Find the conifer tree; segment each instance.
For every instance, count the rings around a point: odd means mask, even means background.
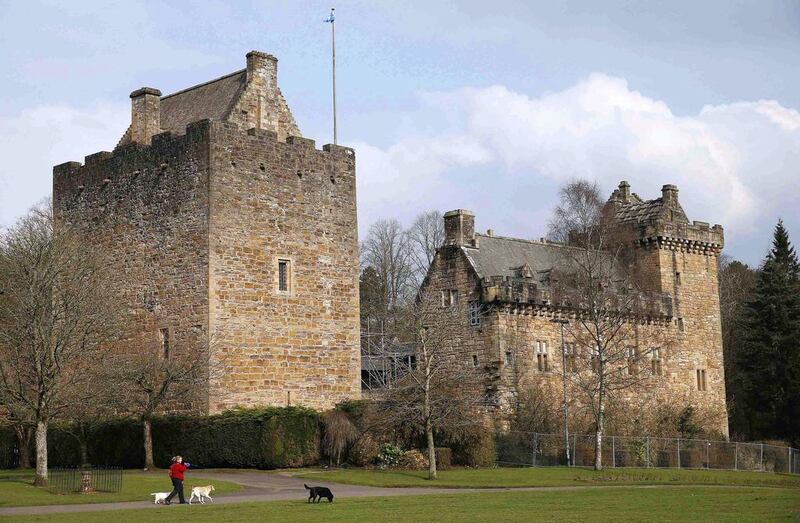
[[[760,269],[753,298],[748,304],[748,336],[743,349],[737,356],[744,406],[749,415],[750,438],[785,438],[797,442],[800,437],[800,265],[784,224],[780,220],[775,229],[772,247]]]

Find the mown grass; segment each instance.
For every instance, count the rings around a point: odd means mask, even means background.
[[[151,500],[150,492],[167,492],[173,490],[166,471],[145,472],[141,471],[127,471],[123,472],[122,488],[120,492],[114,493],[72,494],[61,495],[53,493],[45,489],[32,487],[33,475],[31,471],[15,471],[0,471],[0,507],[93,503],[105,503],[125,501],[140,501]],[[243,487],[235,483],[204,479],[200,473],[194,474],[188,471],[185,483],[185,491],[188,498],[191,486],[214,484],[216,496],[241,491]]]
[[[554,486],[601,485],[717,485],[762,486],[800,488],[800,476],[796,475],[750,472],[662,469],[608,469],[601,471],[579,468],[554,467],[546,468],[455,469],[440,471],[438,480],[427,480],[427,471],[413,471],[346,469],[323,471],[313,471],[297,474],[297,476],[320,482],[326,481],[347,484],[386,487],[411,487],[494,488]]]
[[[554,491],[505,491],[439,495],[338,499],[333,503],[308,504],[302,501],[294,501],[152,508],[148,509],[56,514],[37,516],[15,516],[14,521],[106,522],[113,519],[115,523],[137,522],[165,518],[189,518],[193,522],[228,521],[261,521],[302,522],[315,521],[338,522],[366,521],[409,522],[426,521],[449,522],[585,521],[611,521],[618,523],[637,521],[674,521],[765,522],[795,520],[800,517],[800,497],[795,489],[720,487],[663,487],[641,488],[623,487]]]

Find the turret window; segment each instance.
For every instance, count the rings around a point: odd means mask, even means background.
[[[654,376],[662,376],[662,370],[661,347],[654,347],[651,351],[651,371]]]
[[[481,324],[480,311],[480,303],[477,301],[471,301],[469,307],[469,322],[471,326],[478,326]]]

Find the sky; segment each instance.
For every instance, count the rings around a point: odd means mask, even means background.
[[[675,184],[688,218],[725,226],[726,254],[756,266],[769,248],[773,226],[781,217],[798,244],[800,231],[800,2],[792,1],[550,2],[528,1],[336,1],[337,87],[339,143],[356,148],[360,235],[380,218],[396,218],[407,225],[422,211],[463,208],[475,211],[477,229],[492,229],[499,235],[534,238],[543,236],[561,184],[576,178],[596,180],[605,194],[627,179],[632,191],[646,199],[659,197],[662,184]],[[303,134],[321,145],[332,141],[329,25],[323,23],[332,4],[313,1],[92,2],[0,1],[0,226],[8,226],[51,192],[52,166],[114,147],[130,121],[130,91],[147,85],[167,94],[245,67],[245,53],[254,48],[277,55],[279,84]]]

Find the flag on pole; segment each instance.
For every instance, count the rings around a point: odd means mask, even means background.
[[[336,9],[332,8],[328,19],[324,20],[325,23],[332,23],[335,21],[334,10]]]

